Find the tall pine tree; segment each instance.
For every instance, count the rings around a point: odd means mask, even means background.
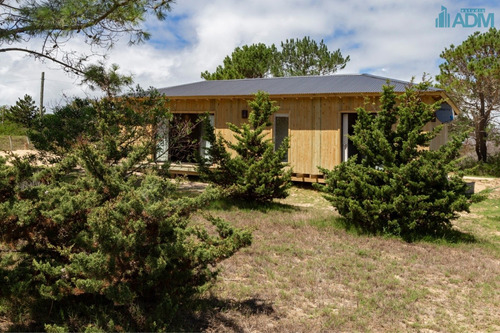
[[[343,57],[339,48],[333,52],[329,51],[322,39],[319,43],[307,36],[302,39],[291,39],[281,43],[281,50],[278,50],[274,44],[267,46],[262,43],[242,46],[236,48],[230,56],[226,56],[223,62],[223,65],[219,65],[213,73],[206,71],[201,73],[201,77],[207,80],[240,79],[247,78],[277,77],[319,75],[327,75],[332,74],[345,67],[350,58],[349,56]]]
[[[478,31],[471,35],[460,45],[456,46],[452,45],[444,50],[440,56],[444,61],[440,66],[440,74],[437,78],[441,85],[454,99],[463,111],[462,122],[468,125],[473,131],[472,135],[474,139],[476,152],[478,161],[487,162],[487,146],[488,136],[495,127],[495,119],[498,115],[500,107],[500,64],[499,60],[500,54],[500,31],[495,28],[491,28],[486,32],[482,33]]]

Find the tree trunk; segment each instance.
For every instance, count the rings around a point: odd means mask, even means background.
[[[480,118],[476,128],[476,141],[475,145],[477,157],[478,157],[478,161],[486,162],[487,160],[486,129],[487,121],[485,111],[485,103],[483,94],[480,94],[480,104],[481,102],[479,113],[480,111]]]

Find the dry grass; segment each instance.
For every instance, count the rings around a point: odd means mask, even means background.
[[[27,142],[29,142],[26,136],[10,136],[10,140],[8,136],[4,135],[0,135],[0,151],[21,150],[33,149],[33,145]]]
[[[252,246],[244,249],[221,264],[221,273],[215,286],[197,303],[182,313],[177,322],[176,330],[216,332],[494,332],[500,331],[500,188],[500,180],[483,183],[484,187],[494,187],[489,200],[474,206],[470,214],[465,214],[454,224],[461,230],[474,236],[476,241],[452,243],[445,241],[406,243],[398,239],[356,235],[340,228],[334,211],[318,192],[305,188],[294,188],[290,197],[266,209],[255,209],[218,204],[210,209],[214,215],[223,217],[238,226],[253,229],[254,240]]]
[[[287,331],[302,332],[323,331],[346,332],[496,332],[500,331],[500,212],[497,199],[491,199],[474,207],[472,213],[462,216],[455,224],[462,230],[470,232],[477,238],[476,242],[451,244],[447,241],[421,242],[409,244],[397,239],[354,235],[335,226],[335,214],[317,192],[305,189],[294,189],[291,197],[281,202],[290,206],[278,206],[268,212],[234,208],[213,213],[239,225],[254,229],[254,244],[223,263],[220,277],[214,289],[205,297],[206,308],[186,317],[184,329],[218,332],[278,332]],[[498,188],[491,194],[494,198],[499,192]]]

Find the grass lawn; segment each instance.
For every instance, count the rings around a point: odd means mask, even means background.
[[[407,243],[398,239],[359,235],[343,230],[339,225],[336,213],[319,193],[305,187],[294,187],[290,197],[266,209],[233,206],[227,203],[216,203],[209,208],[211,213],[253,230],[253,244],[222,263],[220,276],[214,287],[189,311],[182,312],[176,323],[176,330],[219,332],[410,332],[500,332],[500,189],[496,187],[490,193],[487,201],[474,205],[470,214],[463,214],[454,224],[472,240],[454,243],[444,240],[428,242]],[[2,303],[0,298],[0,331],[8,327],[6,323],[2,324]],[[494,186],[500,186],[497,179]]]
[[[275,207],[267,212],[233,207],[211,208],[214,214],[254,230],[254,241],[252,246],[243,250],[223,263],[220,278],[215,287],[205,298],[198,312],[187,314],[181,327],[190,330],[241,332],[317,332],[322,331],[345,332],[496,332],[500,331],[500,192],[498,188],[490,193],[490,199],[474,206],[470,214],[463,214],[455,224],[460,230],[473,236],[472,242],[453,243],[442,241],[407,243],[398,239],[355,235],[336,226],[336,215],[326,201],[316,191],[293,188],[291,197],[281,201],[285,205]]]

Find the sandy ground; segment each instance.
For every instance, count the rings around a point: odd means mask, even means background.
[[[36,151],[34,150],[14,150],[13,153],[19,156],[23,156],[36,153]],[[0,151],[0,156],[3,157],[8,155],[10,153],[6,151]]]
[[[493,192],[499,193],[500,191],[500,178],[477,177],[471,176],[467,176],[463,179],[468,182],[474,182],[474,192],[477,193],[486,189],[493,189]]]

